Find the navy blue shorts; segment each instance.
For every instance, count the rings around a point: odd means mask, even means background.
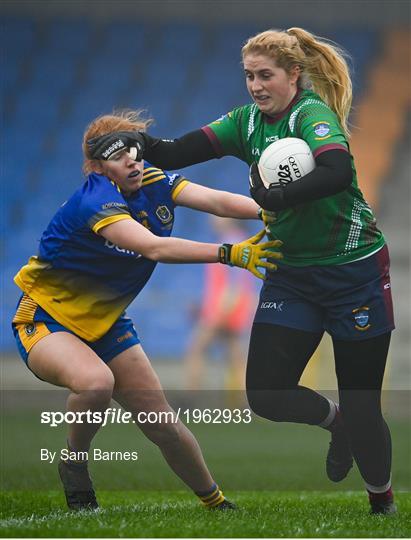
[[[14,334],[20,355],[26,364],[30,350],[40,339],[49,334],[56,332],[68,332],[77,335],[59,323],[30,298],[24,294],[20,299],[17,308],[16,315],[12,324]],[[90,342],[80,338],[87,345],[106,363],[125,350],[140,342],[132,321],[124,312],[105,335],[96,341]]]
[[[394,322],[389,269],[389,253],[386,245],[376,253],[364,259],[343,265],[295,267],[278,264],[277,272],[270,272],[261,290],[259,303],[254,322],[278,325],[316,333],[327,332],[334,338],[344,340],[360,340],[383,334],[394,329]]]

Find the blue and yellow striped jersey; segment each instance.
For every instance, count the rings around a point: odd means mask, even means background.
[[[114,245],[98,234],[101,228],[111,223],[124,219],[134,219],[149,229],[157,236],[170,236],[174,221],[175,198],[188,182],[185,178],[178,174],[169,175],[145,162],[142,187],[129,197],[124,196],[115,183],[104,176],[92,173],[86,181],[62,206],[54,216],[41,237],[38,254],[30,258],[27,265],[23,266],[15,277],[16,284],[36,302],[60,323],[87,341],[95,341],[104,335],[146,284],[157,263],[139,254]]]

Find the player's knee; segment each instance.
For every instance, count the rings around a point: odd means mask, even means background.
[[[103,365],[97,369],[94,369],[78,375],[73,379],[71,389],[77,394],[89,395],[91,397],[95,400],[103,403],[109,401],[112,396],[115,381],[114,376],[110,369],[107,366]]]
[[[284,401],[283,392],[274,390],[267,391],[265,390],[247,390],[247,397],[250,408],[255,414],[261,417],[266,418],[272,421],[281,422],[288,420],[285,408],[288,407]]]
[[[269,401],[267,398],[267,392],[256,390],[247,390],[247,397],[249,405],[252,411],[257,415],[264,418],[269,418],[269,408],[270,410]]]

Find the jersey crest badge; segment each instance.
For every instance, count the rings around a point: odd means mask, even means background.
[[[367,306],[363,306],[352,310],[355,322],[355,328],[360,331],[364,331],[368,330],[371,326],[369,322],[369,307]]]
[[[212,124],[221,124],[227,116],[227,114],[225,114],[221,116],[212,122]]]
[[[315,124],[313,124],[315,135],[316,133],[318,139],[328,138],[330,130],[330,126],[328,122],[319,122]]]
[[[171,222],[173,218],[173,216],[167,206],[163,205],[157,207],[156,211],[156,215],[160,220],[163,224],[167,224]]]
[[[31,323],[29,323],[25,325],[24,329],[27,336],[29,336],[35,333],[36,332],[36,328],[35,324]]]

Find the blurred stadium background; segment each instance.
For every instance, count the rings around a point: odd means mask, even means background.
[[[85,127],[94,117],[117,108],[145,108],[156,122],[150,133],[172,138],[208,123],[235,107],[248,102],[240,62],[240,47],[249,36],[270,27],[285,28],[298,25],[340,43],[351,55],[355,97],[352,119],[353,126],[352,149],[356,157],[361,186],[373,208],[390,245],[397,329],[393,336],[387,388],[408,390],[410,379],[410,285],[409,274],[410,248],[410,4],[408,0],[308,1],[152,1],[2,1],[0,5],[1,24],[2,140],[1,151],[1,273],[2,319],[0,348],[4,362],[2,371],[5,388],[41,387],[17,359],[10,323],[19,293],[11,278],[34,252],[42,231],[53,213],[82,181],[81,139]],[[181,385],[181,362],[193,324],[190,307],[198,302],[204,273],[201,266],[175,266],[159,264],[146,290],[128,310],[135,323],[145,348],[159,371],[166,388]],[[200,183],[247,194],[247,166],[231,157],[183,170],[185,175]],[[196,212],[179,209],[174,235],[201,240],[213,239],[207,218]],[[312,371],[306,375],[316,387],[331,388],[335,385],[328,341],[324,341]],[[219,364],[215,363],[209,384],[219,387]]]

